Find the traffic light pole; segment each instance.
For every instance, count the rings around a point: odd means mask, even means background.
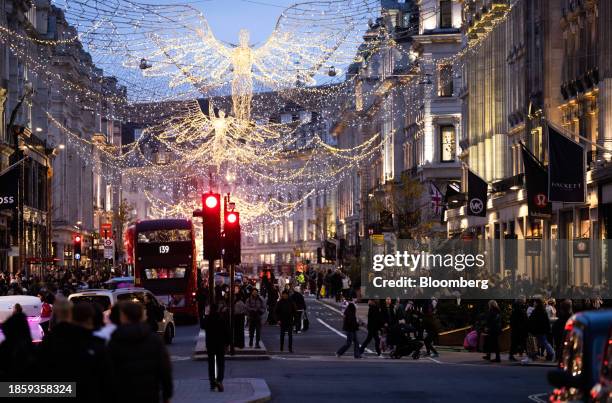
[[[230,282],[230,355],[234,356],[235,352],[235,332],[234,328],[236,324],[234,319],[235,291],[234,281],[235,271],[235,265],[231,263],[229,267],[230,273],[229,272]]]
[[[216,301],[215,299],[215,295],[214,274],[214,263],[215,261],[211,259],[211,260],[207,261],[209,262],[208,275],[209,297],[209,306]]]

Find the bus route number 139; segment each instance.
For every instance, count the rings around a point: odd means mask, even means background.
[[[170,247],[171,246],[166,245],[162,245],[160,246],[159,247],[159,253],[161,254],[165,254],[169,253]]]

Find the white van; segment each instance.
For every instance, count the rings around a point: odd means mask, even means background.
[[[12,315],[15,304],[20,304],[23,309],[23,312],[27,317],[31,335],[33,342],[37,343],[41,342],[44,335],[42,327],[40,325],[40,317],[42,308],[42,304],[39,298],[35,296],[17,295],[12,296],[0,296],[0,324],[2,323]],[[4,341],[4,336],[0,328],[0,342]]]
[[[111,307],[118,302],[125,301],[130,301],[144,303],[146,294],[150,298],[152,302],[162,309],[164,314],[162,321],[158,323],[158,332],[167,344],[171,344],[175,335],[175,326],[173,314],[165,308],[151,292],[145,289],[132,287],[133,288],[120,288],[112,290],[104,289],[93,289],[71,294],[68,298],[71,302],[75,303],[83,301],[91,303],[97,303],[105,312],[106,317]]]

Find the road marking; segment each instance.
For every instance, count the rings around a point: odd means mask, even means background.
[[[191,357],[187,356],[177,356],[173,355],[169,358],[171,358],[171,361],[184,361],[191,360]]]
[[[425,357],[432,361],[439,364],[444,364],[444,363],[431,357]]]
[[[548,393],[539,393],[541,394],[537,394],[529,395],[528,398],[529,399],[537,403],[546,403],[546,400],[544,399],[539,398],[548,396]]]
[[[336,308],[331,306],[328,304],[321,302],[318,300],[315,301],[319,303],[319,304],[324,306],[331,310],[336,312],[342,315],[343,315],[343,312],[340,310]]]
[[[337,334],[341,337],[345,339],[346,339],[347,335],[339,331],[321,319],[319,318],[316,320],[326,327]],[[369,353],[373,353],[373,351],[367,348],[364,350]]]

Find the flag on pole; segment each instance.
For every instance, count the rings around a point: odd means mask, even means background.
[[[431,209],[434,215],[438,216],[441,215],[443,206],[443,198],[442,194],[438,189],[432,181],[429,185],[430,190],[431,204]]]
[[[487,182],[470,170],[468,170],[468,190],[467,213],[468,216],[473,216],[486,217],[487,192],[488,186]]]
[[[586,187],[585,154],[583,145],[577,143],[562,134],[548,124],[548,147],[549,151],[548,184],[548,197],[550,201],[574,203],[584,203],[586,200]]]
[[[548,172],[541,162],[529,151],[523,143],[520,143],[522,150],[523,161],[525,172],[525,180],[528,204],[528,213],[531,218],[548,219],[552,216],[552,206],[548,199]]]

